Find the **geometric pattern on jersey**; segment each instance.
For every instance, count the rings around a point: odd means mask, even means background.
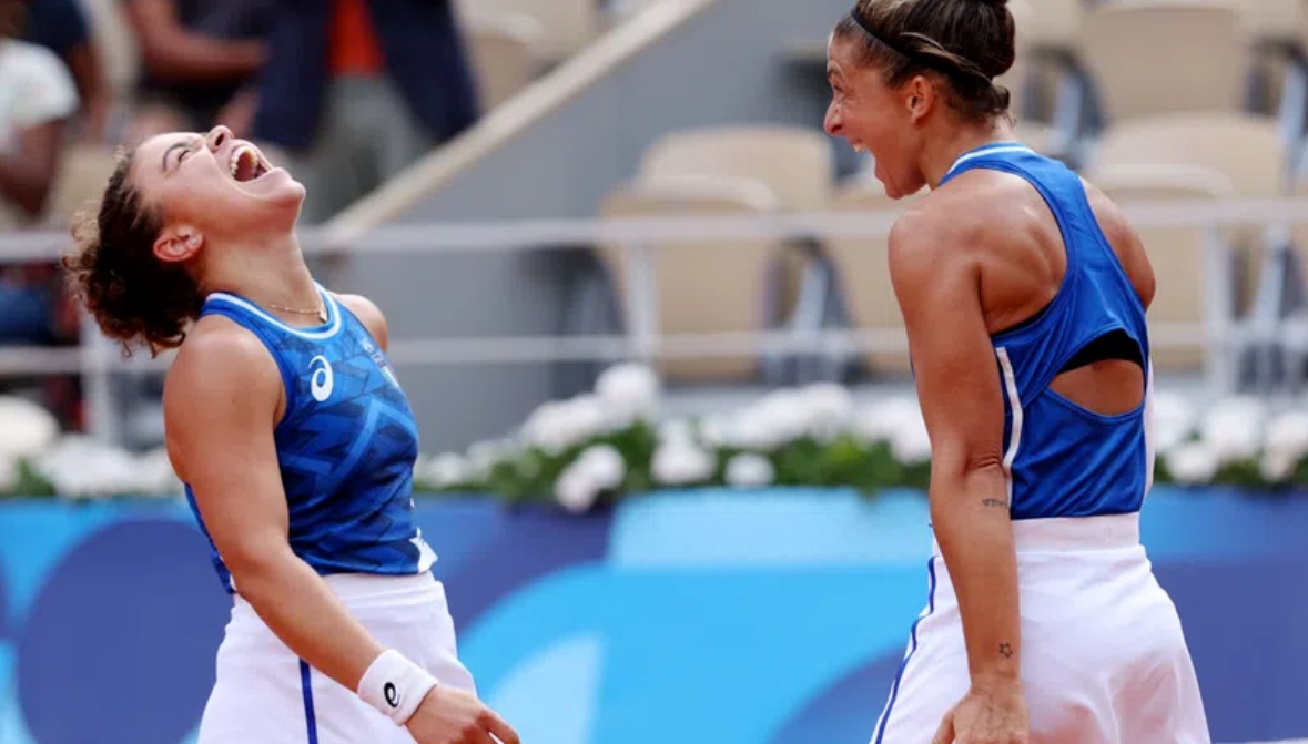
[[[292,328],[247,299],[226,292],[207,296],[201,314],[225,316],[257,336],[275,360],[285,385],[286,411],[274,431],[276,454],[288,510],[288,539],[294,553],[321,574],[344,573],[407,575],[427,571],[436,559],[415,523],[412,495],[413,468],[418,452],[418,432],[413,412],[387,357],[361,322],[319,286],[328,317],[324,325],[308,328]],[[210,538],[214,564],[226,590],[235,591],[231,576]],[[202,531],[209,537],[189,483],[185,493]]]
[[[998,170],[1021,177],[1039,193],[1057,221],[1066,251],[1066,272],[1055,298],[1030,320],[990,337],[1004,393],[1004,468],[1013,519],[1077,517],[1138,512],[1151,481],[1153,461],[1147,416],[1153,386],[1145,308],[1096,219],[1079,176],[1062,164],[1012,142],[985,145],[958,158],[940,185],[972,169]],[[1139,348],[1146,365],[1146,393],[1140,407],[1121,415],[1104,417],[1050,390],[1050,383],[1078,353],[1092,341],[1112,331],[1123,331]]]

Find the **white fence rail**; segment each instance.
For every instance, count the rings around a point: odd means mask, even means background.
[[[626,336],[395,339],[391,357],[399,364],[473,364],[638,358],[731,356],[756,352],[815,353],[837,349],[848,352],[898,351],[906,347],[902,333],[880,331],[756,333],[696,335],[664,335],[657,326],[649,250],[661,244],[760,239],[811,239],[887,235],[897,215],[893,212],[853,214],[847,212],[738,217],[697,216],[601,220],[546,220],[477,224],[400,224],[383,226],[351,239],[309,228],[300,232],[306,254],[437,253],[476,253],[588,247],[599,244],[622,245],[629,253],[627,285],[632,293]],[[1145,202],[1121,205],[1136,226],[1200,226],[1208,232],[1207,275],[1215,278],[1207,294],[1207,315],[1202,323],[1153,327],[1154,346],[1207,345],[1209,378],[1217,388],[1229,388],[1234,378],[1234,344],[1249,338],[1275,335],[1274,319],[1240,327],[1230,311],[1228,247],[1221,236],[1224,228],[1262,225],[1283,234],[1291,226],[1308,224],[1308,198],[1260,200]],[[141,354],[128,361],[96,333],[87,333],[81,348],[61,349],[12,348],[0,350],[0,374],[84,374],[92,397],[108,395],[107,374],[120,369],[161,369],[169,363],[168,355],[152,360]],[[67,234],[45,232],[0,234],[0,264],[55,260],[71,245]],[[92,420],[109,416],[107,400],[92,401]],[[1273,241],[1271,254],[1280,249],[1281,241]]]

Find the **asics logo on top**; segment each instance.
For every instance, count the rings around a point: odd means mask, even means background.
[[[325,401],[332,395],[334,384],[334,375],[332,366],[324,356],[319,355],[310,360],[310,368],[313,372],[311,379],[311,393],[314,399],[319,402]]]

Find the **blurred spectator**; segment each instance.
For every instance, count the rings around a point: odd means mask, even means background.
[[[112,107],[110,88],[99,59],[100,52],[92,36],[87,18],[77,0],[27,0],[27,15],[23,28],[22,39],[46,47],[59,56],[72,73],[81,102],[80,135],[85,142],[105,142],[108,121]]]
[[[135,142],[161,132],[185,130],[206,132],[219,122],[228,126],[239,138],[249,136],[257,94],[251,84],[265,57],[264,37],[273,0],[119,0],[126,5],[128,20],[141,48],[142,64],[138,114],[128,133],[127,141]]]
[[[323,221],[387,180],[431,149],[457,135],[475,121],[478,109],[474,80],[451,0],[284,0],[278,4],[269,42],[269,60],[262,74],[254,137],[289,152],[293,171],[309,190],[302,217],[309,224]]]
[[[0,226],[15,227],[33,222],[42,215],[59,170],[64,132],[68,119],[77,111],[78,101],[76,89],[68,71],[55,54],[46,48],[16,39],[18,25],[24,11],[24,0],[0,0]],[[0,323],[8,322],[8,313],[0,308]]]
[[[78,96],[69,72],[54,53],[47,48],[16,39],[19,20],[23,11],[22,0],[0,0],[0,225],[10,228],[30,225],[41,217],[59,171],[65,125],[77,108]],[[0,344],[55,344],[75,334],[76,320],[68,312],[56,265],[52,263],[21,266],[0,266]],[[76,380],[51,378],[43,382],[46,403],[58,411],[66,423],[77,419]]]

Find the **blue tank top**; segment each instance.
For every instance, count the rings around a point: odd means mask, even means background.
[[[274,429],[274,439],[289,515],[288,539],[293,552],[321,574],[342,573],[409,575],[427,571],[436,560],[415,522],[411,494],[413,467],[419,450],[416,420],[389,362],[361,321],[319,286],[328,317],[324,325],[308,328],[292,328],[246,299],[231,294],[215,293],[206,299],[200,316],[223,315],[257,336],[273,356],[284,382],[286,403],[284,416]],[[214,565],[227,592],[236,591],[230,574],[210,539]],[[205,537],[210,538],[188,483],[186,497]]]
[[[1087,344],[1113,331],[1123,332],[1138,345],[1142,360],[1149,361],[1145,308],[1093,215],[1080,177],[1062,164],[1042,156],[1019,144],[998,142],[960,156],[941,184],[967,171],[981,169],[1000,171],[1021,177],[1039,192],[1058,223],[1066,251],[1066,274],[1054,299],[1032,319],[991,337],[1004,393],[1004,464],[1013,519],[1080,517],[1139,512],[1151,480],[1152,460],[1147,439],[1146,412],[1148,398],[1135,410],[1111,417],[1092,412],[1049,389],[1050,383]],[[1152,374],[1146,374],[1146,385],[1152,387]]]

